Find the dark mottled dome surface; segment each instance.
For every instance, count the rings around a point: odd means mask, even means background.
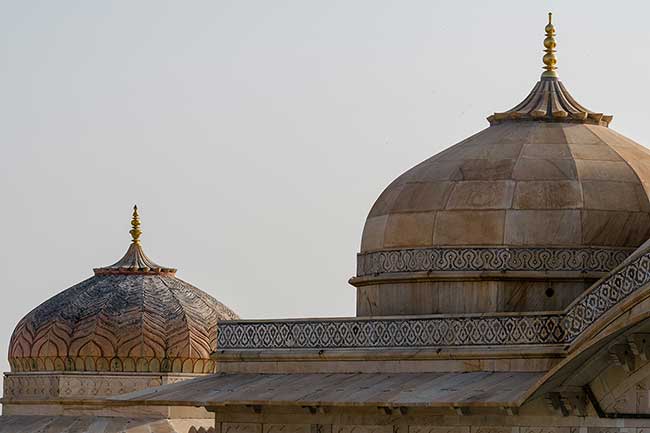
[[[209,373],[215,366],[209,355],[216,349],[216,333],[217,321],[239,318],[234,312],[208,294],[175,276],[175,269],[160,267],[146,257],[136,237],[124,257],[113,266],[96,269],[94,276],[52,297],[27,314],[17,325],[12,335],[9,350],[9,360],[12,371],[125,371]]]

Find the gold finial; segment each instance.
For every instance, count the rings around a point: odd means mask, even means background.
[[[556,50],[555,29],[554,25],[552,23],[552,13],[549,11],[548,18],[548,23],[545,28],[546,36],[544,40],[545,54],[543,57],[544,68],[545,70],[542,75],[542,78],[548,77],[555,78],[559,77],[556,71],[557,59],[555,55]]]
[[[132,237],[132,243],[136,244],[140,243],[139,239],[142,232],[140,229],[140,224],[139,215],[137,209],[137,205],[135,205],[133,209],[132,219],[131,222],[132,228],[129,232]]]

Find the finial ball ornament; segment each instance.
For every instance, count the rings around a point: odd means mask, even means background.
[[[556,48],[556,43],[555,39],[551,37],[547,37],[544,41],[544,47],[548,49],[552,49]]]
[[[552,14],[550,11],[548,15],[549,19],[548,23],[545,27],[546,37],[543,42],[545,49],[545,54],[543,57],[544,68],[545,70],[542,75],[542,78],[557,78],[558,76],[556,70],[557,59],[555,55],[556,41],[554,37],[556,32],[553,24],[552,23]]]

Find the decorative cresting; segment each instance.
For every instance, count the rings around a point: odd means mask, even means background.
[[[431,316],[418,318],[352,319],[285,320],[275,321],[236,321],[219,323],[217,344],[220,350],[261,349],[373,348],[394,348],[417,347],[494,345],[563,344],[572,342],[601,316],[632,293],[650,283],[650,249],[643,254],[621,267],[586,291],[563,312],[556,314],[527,314],[523,315],[505,314],[454,316]]]
[[[614,116],[593,112],[580,104],[573,98],[559,79],[556,66],[557,62],[556,53],[555,27],[552,23],[552,14],[549,12],[549,20],[545,28],[546,36],[544,41],[545,53],[543,57],[544,71],[541,76],[541,80],[536,84],[526,99],[513,108],[505,112],[495,113],[487,118],[491,125],[504,121],[511,120],[536,120],[556,122],[565,122],[584,123],[608,126]]]
[[[551,248],[478,247],[472,248],[446,247],[386,250],[357,254],[357,276],[378,275],[405,272],[503,272],[513,271],[540,272],[579,272],[583,273],[608,272],[617,267],[633,252],[634,248],[600,248],[592,247],[570,248]]]
[[[174,274],[177,270],[173,268],[162,267],[146,256],[139,240],[142,233],[139,226],[141,225],[136,204],[133,209],[131,224],[132,228],[129,232],[132,237],[132,242],[124,256],[117,262],[109,266],[94,269],[95,275],[123,273],[158,274],[163,273]]]
[[[174,269],[157,267],[141,252],[139,221],[136,210],[133,217],[132,242],[124,258],[112,266],[96,269],[94,276],[52,297],[26,315],[17,325],[11,338],[9,350],[9,361],[13,372],[36,371],[88,371],[210,373],[215,367],[209,355],[216,349],[217,321],[239,318],[233,311],[203,291],[175,277]]]

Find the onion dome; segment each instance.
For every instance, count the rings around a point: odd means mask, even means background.
[[[138,208],[134,206],[131,235],[132,241],[125,255],[114,265],[95,269],[94,276],[52,297],[26,315],[16,326],[10,341],[9,360],[12,371],[85,371],[210,373],[215,367],[209,355],[215,350],[217,321],[239,318],[234,312],[208,294],[175,276],[176,269],[159,266],[146,256],[139,240],[141,234]]]
[[[559,79],[557,72],[555,30],[550,14],[545,37],[544,72],[530,94],[511,110],[488,116],[489,127],[413,167],[393,181],[383,192],[370,210],[363,232],[356,276],[350,282],[358,287],[358,311],[360,315],[529,310],[562,308],[584,287],[572,285],[571,278],[584,279],[586,284],[603,275],[650,236],[650,150],[608,128],[612,116],[586,109],[573,98]],[[485,303],[471,289],[453,290],[448,279],[474,281],[480,278],[501,281],[516,277],[544,280],[537,289],[539,296],[532,296],[525,285],[498,293],[501,283],[488,290],[480,282],[481,290],[492,291]],[[548,287],[555,276],[571,286],[562,292]],[[446,279],[438,295],[431,282]]]

